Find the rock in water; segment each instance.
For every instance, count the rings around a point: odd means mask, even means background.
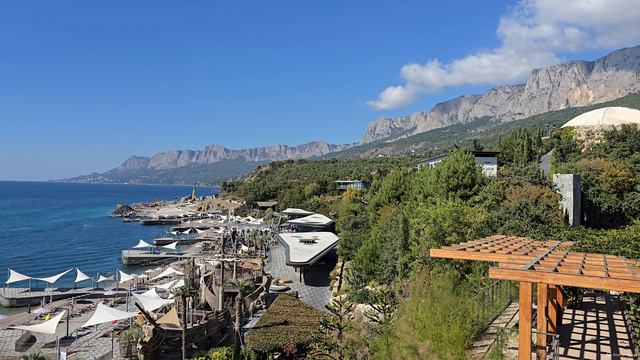
[[[127,217],[135,216],[136,214],[135,210],[130,206],[126,204],[118,204],[116,210],[112,211],[112,216]]]

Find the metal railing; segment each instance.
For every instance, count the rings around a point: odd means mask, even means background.
[[[558,360],[560,353],[560,338],[558,334],[552,333],[544,333],[545,337],[545,345],[546,359],[551,360]],[[538,346],[537,341],[537,332],[532,330],[533,343],[532,341],[533,346],[533,350],[537,349]]]
[[[478,292],[476,296],[476,312],[477,320],[480,325],[477,333],[482,333],[509,305],[514,300],[517,293],[515,283],[508,281],[503,281],[499,280],[492,283]]]

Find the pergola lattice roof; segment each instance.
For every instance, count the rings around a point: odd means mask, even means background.
[[[489,277],[497,279],[531,282],[596,289],[631,292],[640,292],[640,268],[637,261],[618,256],[570,251],[570,247],[574,244],[569,242],[531,240],[521,237],[498,235],[431,250],[431,257],[454,259],[499,262],[499,267],[492,267],[489,271]]]

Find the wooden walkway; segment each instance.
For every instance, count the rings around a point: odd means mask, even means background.
[[[615,296],[602,293],[593,293],[584,297],[582,304],[575,309],[566,308],[563,314],[562,324],[559,328],[560,339],[559,360],[599,360],[612,359],[631,360],[638,359],[632,348],[628,325],[625,321],[622,302]],[[483,335],[474,345],[471,351],[472,358],[481,359],[486,359],[501,329],[511,329],[517,325],[519,309],[517,303],[512,303],[491,325]],[[504,351],[505,359],[516,359],[518,351],[518,342],[516,338],[510,338]],[[532,350],[531,359],[536,359],[536,354]],[[535,318],[535,309],[532,314]]]
[[[563,315],[563,324],[560,328],[560,359],[637,359],[633,351],[628,329],[624,318],[623,307],[618,298],[607,294],[592,294],[584,297],[582,305],[576,309],[566,309]]]

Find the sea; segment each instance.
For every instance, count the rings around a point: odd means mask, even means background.
[[[158,185],[95,184],[51,182],[32,182],[0,181],[0,286],[4,286],[10,268],[23,274],[35,277],[46,277],[77,267],[89,276],[113,274],[118,268],[126,272],[141,272],[144,268],[121,265],[121,251],[137,244],[140,238],[150,243],[157,236],[166,235],[169,226],[143,226],[136,222],[127,223],[109,214],[121,203],[151,202],[158,199],[169,200],[191,195],[192,186]],[[218,194],[218,187],[197,187],[197,196]],[[57,286],[72,286],[76,271],[72,271],[60,280]],[[17,309],[7,309],[0,306],[0,314],[16,313]]]

